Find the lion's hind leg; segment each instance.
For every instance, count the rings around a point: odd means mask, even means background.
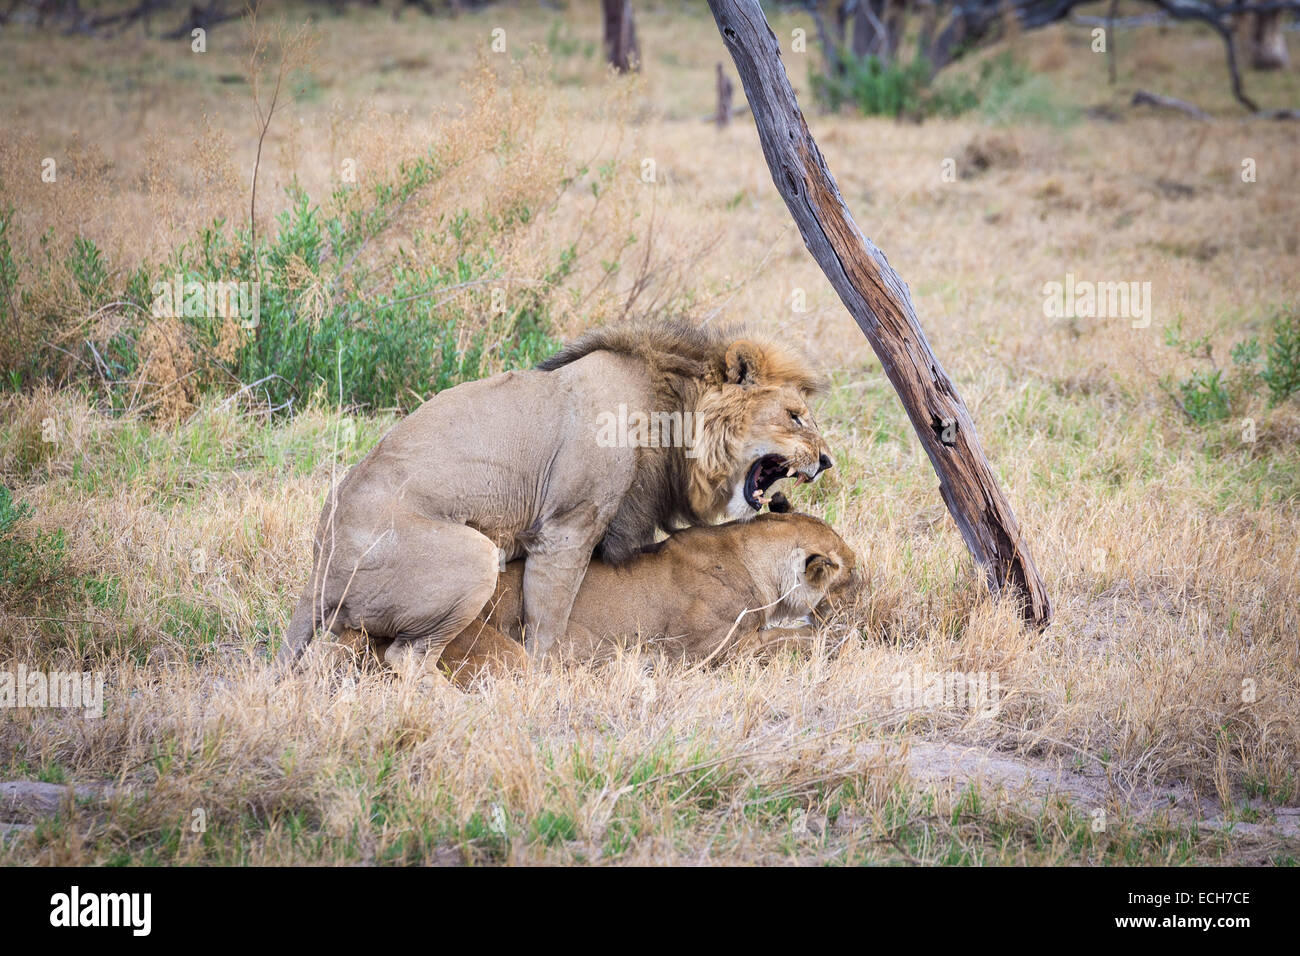
[[[284,672],[290,671],[298,663],[314,635],[316,627],[311,598],[310,586],[300,597],[285,634],[274,662],[275,667]]]
[[[384,597],[382,606],[372,598],[365,618],[382,620],[393,643],[384,651],[384,660],[399,670],[418,662],[430,671],[435,669],[447,646],[476,619],[494,593],[499,569],[499,551],[492,541],[473,528],[445,520],[418,518],[399,528],[394,561],[375,590]]]

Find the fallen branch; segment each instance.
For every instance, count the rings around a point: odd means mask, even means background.
[[[1208,113],[1192,104],[1185,101],[1139,89],[1134,94],[1131,101],[1132,106],[1149,105],[1157,108],[1180,111],[1198,120],[1207,121],[1213,119]]]
[[[1237,62],[1233,32],[1222,9],[1196,0],[1151,0],[1174,19],[1203,22],[1219,35],[1224,45],[1226,61],[1229,72],[1234,97],[1251,112],[1258,112],[1259,107],[1244,91]]]

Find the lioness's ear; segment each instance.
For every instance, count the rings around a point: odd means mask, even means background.
[[[831,559],[822,554],[812,553],[805,559],[805,580],[808,585],[823,590],[831,577],[835,567]]]
[[[726,354],[726,381],[731,384],[735,384],[747,387],[759,384],[764,379],[762,350],[754,343],[746,340],[741,340],[732,344]]]

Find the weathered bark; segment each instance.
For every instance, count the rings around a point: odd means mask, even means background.
[[[970,552],[985,572],[987,583],[995,594],[1008,590],[1022,598],[1022,613],[1028,622],[1043,628],[1051,621],[1051,602],[1012,512],[981,449],[970,414],[929,346],[917,319],[907,287],[889,265],[883,253],[861,234],[848,210],[803,117],[780,59],[779,45],[756,0],[708,0],[724,42],[736,63],[772,177],[812,254],[872,346],[897,393],[938,476],[942,496]]]
[[[640,53],[635,30],[634,18],[630,0],[602,0],[604,28],[604,42],[607,61],[620,73],[632,72],[639,69]]]

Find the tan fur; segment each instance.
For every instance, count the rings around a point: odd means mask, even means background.
[[[823,384],[795,354],[776,343],[748,337],[738,331],[656,322],[593,331],[538,367],[461,385],[436,395],[390,431],[330,494],[317,527],[312,574],[287,632],[280,660],[294,662],[320,627],[338,634],[350,628],[393,640],[386,656],[436,662],[444,647],[473,621],[494,593],[500,562],[523,558],[522,601],[530,649],[542,654],[565,630],[572,604],[594,550],[612,565],[628,560],[662,531],[754,516],[742,493],[746,475],[769,454],[809,481],[830,463],[806,403]],[[619,409],[699,415],[699,440],[690,451],[682,447],[611,447],[598,441],[600,419]]]
[[[571,614],[567,633],[551,648],[551,655],[566,662],[597,661],[628,645],[648,645],[672,657],[692,661],[770,652],[807,645],[816,632],[806,618],[824,616],[856,597],[863,579],[853,550],[825,523],[807,514],[767,515],[750,522],[683,530],[617,568],[595,559],[588,569]],[[513,562],[500,577],[495,593],[480,617],[443,651],[442,666],[460,686],[466,686],[484,670],[498,674],[522,669],[527,659],[523,649],[520,591],[523,568]]]

